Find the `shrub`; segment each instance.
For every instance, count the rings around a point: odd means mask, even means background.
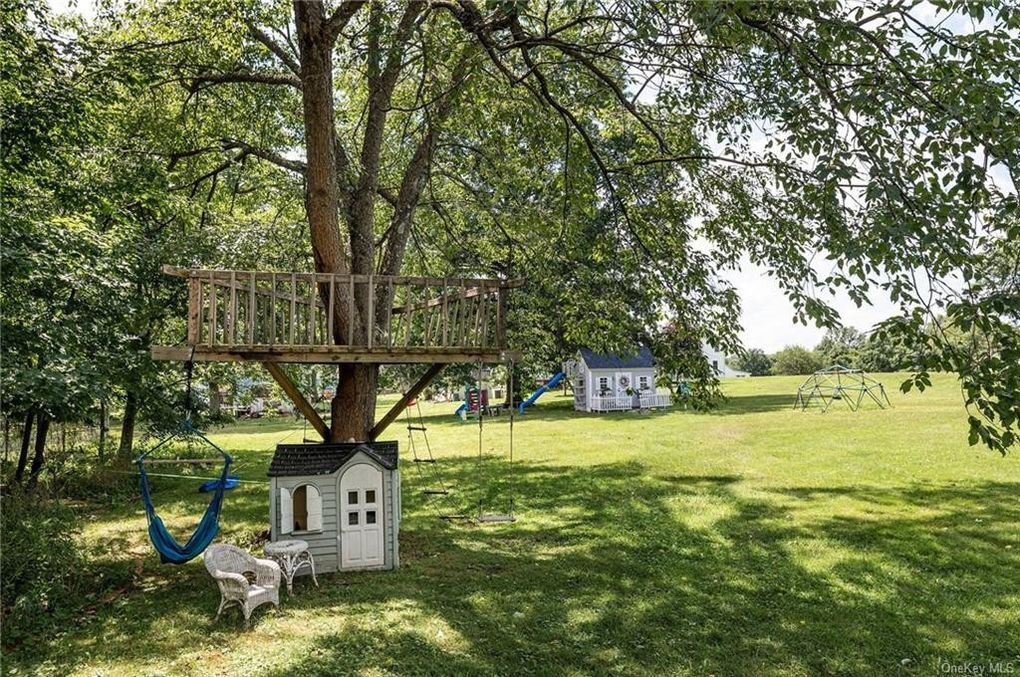
[[[859,366],[860,352],[864,339],[860,332],[852,327],[842,327],[828,330],[823,338],[814,351],[819,357],[824,366],[840,365],[853,368]]]
[[[732,365],[735,369],[747,372],[752,376],[764,376],[772,374],[772,360],[762,349],[749,349],[743,355],[735,357],[732,361]]]
[[[789,375],[797,375],[810,374],[822,368],[821,360],[816,353],[800,346],[787,346],[773,356],[772,370],[774,374]]]
[[[30,637],[41,637],[45,629],[67,618],[81,607],[90,584],[86,559],[74,539],[80,528],[78,514],[70,508],[15,491],[4,495],[0,501],[0,543],[3,575],[0,581],[0,610],[3,620],[3,641],[5,645],[17,644]]]

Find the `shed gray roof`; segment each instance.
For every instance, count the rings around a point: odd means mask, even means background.
[[[649,368],[653,367],[653,357],[649,348],[641,346],[637,354],[629,356],[622,356],[611,354],[604,354],[596,353],[587,348],[580,348],[580,355],[589,369]]]
[[[288,476],[323,475],[334,473],[350,460],[359,451],[364,453],[387,469],[396,469],[398,464],[398,444],[396,441],[361,443],[303,444],[278,444],[267,474],[271,477]]]

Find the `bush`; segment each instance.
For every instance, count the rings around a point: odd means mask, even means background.
[[[800,346],[787,346],[773,356],[772,370],[774,374],[787,375],[799,375],[810,374],[822,368],[821,358],[814,352]]]
[[[735,357],[732,361],[732,365],[735,369],[747,372],[752,376],[764,376],[772,374],[772,360],[762,349],[749,349],[741,356]]]
[[[877,329],[866,337],[860,349],[860,367],[866,371],[877,372],[894,372],[913,368],[919,361],[915,355],[915,351],[908,346],[903,338]]]
[[[842,327],[828,330],[822,340],[815,348],[815,352],[825,367],[837,365],[854,368],[859,366],[861,346],[865,340],[860,332],[852,327]]]
[[[3,621],[3,641],[5,645],[17,644],[30,637],[41,637],[45,629],[67,619],[83,605],[86,591],[95,584],[89,578],[86,558],[74,539],[80,528],[79,517],[73,509],[16,491],[4,495],[0,501],[0,541],[3,575],[0,584],[0,611]]]

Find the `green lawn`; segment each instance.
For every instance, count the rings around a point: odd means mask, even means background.
[[[218,594],[199,560],[179,568],[160,564],[147,544],[140,504],[92,507],[86,541],[112,545],[102,562],[113,573],[137,570],[130,588],[31,652],[21,646],[5,656],[5,671],[65,674],[188,673],[303,674],[585,674],[937,674],[941,658],[955,664],[1010,660],[1020,672],[1020,460],[968,446],[960,393],[951,378],[941,376],[925,394],[900,395],[897,376],[885,375],[893,409],[796,413],[790,406],[800,378],[768,378],[726,382],[729,403],[709,415],[680,410],[651,414],[585,415],[571,411],[569,398],[550,394],[515,425],[515,463],[511,475],[506,462],[508,419],[485,421],[483,461],[478,461],[478,428],[452,418],[453,403],[425,407],[431,445],[458,497],[447,506],[427,505],[417,491],[425,485],[411,463],[405,463],[400,571],[322,576],[318,590],[303,578],[278,610],[259,611],[251,631],[244,631],[237,610],[214,623]],[[302,439],[299,424],[262,421],[218,431],[213,437],[236,455],[242,478],[262,480],[274,443]],[[230,494],[223,513],[224,540],[243,543],[267,526],[267,488],[248,484]],[[156,479],[154,499],[172,531],[191,529],[204,507],[191,480]],[[437,510],[504,510],[513,488],[520,521],[483,527],[445,524],[434,517]],[[388,431],[405,445],[403,424]]]

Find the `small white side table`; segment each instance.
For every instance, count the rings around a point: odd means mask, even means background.
[[[294,576],[303,565],[310,568],[314,584],[318,586],[315,571],[314,560],[308,549],[308,543],[302,540],[294,539],[288,539],[266,544],[264,550],[265,555],[279,563],[283,576],[286,580],[289,594],[293,594],[292,586]]]

